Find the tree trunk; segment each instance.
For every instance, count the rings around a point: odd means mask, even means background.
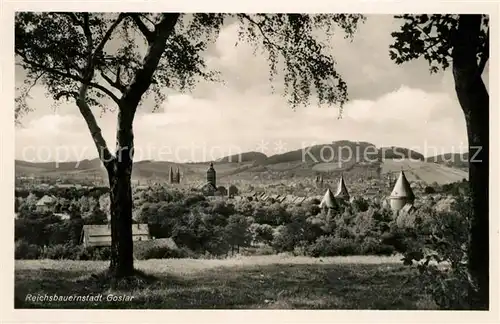
[[[466,97],[469,104],[474,105],[466,119],[468,133],[469,149],[469,176],[470,190],[472,201],[473,213],[470,225],[470,235],[468,256],[469,262],[468,264],[471,275],[478,287],[478,295],[473,298],[475,306],[481,309],[488,309],[489,303],[489,104],[488,106],[489,97],[482,80],[476,80],[476,86],[468,91],[461,89],[459,94],[457,93],[459,97]],[[460,100],[461,103],[466,100]]]
[[[118,89],[123,93],[122,99],[118,99],[113,95],[108,94],[118,105],[119,109],[118,120],[116,156],[112,156],[102,135],[101,131],[89,106],[86,101],[86,94],[94,74],[95,65],[93,61],[94,57],[90,57],[86,69],[85,76],[76,101],[82,115],[86,122],[102,161],[108,173],[110,193],[111,233],[112,242],[111,247],[110,273],[117,278],[133,275],[132,206],[131,174],[132,170],[134,145],[133,126],[134,115],[143,95],[148,89],[152,82],[153,75],[158,67],[161,57],[165,50],[167,40],[172,33],[179,18],[180,13],[164,13],[160,22],[156,24],[153,31],[149,30],[144,24],[139,16],[135,14],[128,14],[134,21],[147,40],[148,48],[141,68],[137,70],[131,83],[126,87]],[[108,31],[104,39],[109,38],[113,30],[125,16],[120,14],[120,17]],[[99,53],[107,42],[103,39],[94,53]]]
[[[131,169],[133,165],[128,166],[121,163],[115,162],[113,171],[109,173],[110,194],[111,230],[112,241],[110,266],[109,270],[114,277],[119,278],[132,275],[134,270],[133,265],[132,217],[132,205],[131,182],[130,172],[123,169]]]
[[[470,224],[470,235],[468,255],[468,265],[473,282],[477,285],[478,291],[471,289],[469,296],[472,308],[485,310],[489,308],[489,175],[489,95],[481,77],[482,71],[478,67],[476,55],[479,37],[478,37],[481,20],[481,15],[460,15],[458,28],[453,51],[453,72],[457,96],[465,116],[467,128],[469,148],[469,179],[473,211]]]
[[[131,184],[131,180],[133,161],[134,139],[132,125],[133,118],[132,109],[122,106],[118,116],[117,145],[117,150],[115,158],[108,167],[108,171],[110,186],[111,220],[111,228],[112,240],[110,270],[114,277],[118,278],[132,275],[134,271],[133,264],[132,212],[133,206]]]

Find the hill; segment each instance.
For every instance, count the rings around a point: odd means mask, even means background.
[[[354,159],[358,161],[371,160],[377,160],[379,154],[379,150],[374,144],[366,142],[355,142],[343,140],[333,142],[330,144],[322,144],[309,147],[271,156],[265,161],[265,165],[297,161],[301,161],[305,163],[331,162],[348,161]]]
[[[469,165],[469,153],[467,152],[465,153],[448,153],[434,156],[426,158],[426,161],[432,163],[436,163],[445,165],[451,167],[463,169],[468,169]]]
[[[435,182],[441,185],[461,181],[464,179],[468,179],[468,174],[466,171],[450,167],[436,163],[432,163],[423,161],[403,160],[384,160],[382,167],[382,175],[393,173],[397,173],[401,170],[404,170],[407,178],[410,182],[415,181],[422,181],[427,184],[431,184]]]
[[[424,155],[418,152],[406,148],[391,146],[393,147],[383,147],[379,149],[379,154],[385,159],[408,159],[425,161],[425,159]]]
[[[264,154],[257,152],[248,152],[237,155],[227,156],[215,162],[217,177],[223,183],[237,181],[278,180],[308,178],[312,180],[317,174],[324,174],[326,178],[335,179],[341,172],[353,180],[371,177],[380,177],[386,174],[397,172],[402,169],[406,169],[410,181],[415,180],[420,180],[429,184],[435,182],[443,184],[467,179],[467,172],[463,164],[458,167],[444,163],[453,160],[445,155],[426,159],[420,153],[400,147],[387,147],[379,148],[368,142],[337,141],[329,144],[318,145],[274,155],[268,157]],[[107,175],[98,159],[92,159],[79,162],[51,163],[35,163],[23,161],[15,161],[16,177],[25,176],[90,180],[95,179],[107,179]],[[133,180],[140,181],[152,180],[157,181],[168,181],[170,169],[181,171],[182,183],[191,183],[205,181],[206,173],[210,162],[180,163],[165,161],[144,160],[135,162],[132,175]],[[434,163],[434,159],[439,162]]]
[[[266,160],[268,158],[267,157],[264,153],[251,151],[253,152],[247,152],[224,157],[217,160],[218,163],[223,163],[242,162],[252,162],[254,161],[260,163]]]

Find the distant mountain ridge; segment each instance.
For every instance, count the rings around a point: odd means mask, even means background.
[[[450,153],[442,154],[426,158],[427,163],[428,162],[442,164],[447,166],[452,167],[463,169],[468,169],[469,165],[469,153],[467,152],[465,153]]]
[[[223,163],[233,163],[242,162],[252,162],[254,161],[260,163],[264,161],[268,158],[266,154],[259,152],[252,151],[243,153],[240,154],[236,154],[229,156],[224,157],[216,160],[216,162]]]
[[[464,164],[449,165],[451,154],[446,154],[436,157],[426,158],[420,153],[403,147],[387,147],[377,148],[374,144],[367,142],[356,142],[344,140],[333,142],[329,144],[322,144],[278,154],[267,156],[263,153],[251,151],[224,157],[214,161],[219,178],[240,178],[250,179],[259,174],[280,177],[312,176],[324,172],[347,172],[356,166],[356,170],[365,169],[375,171],[387,160],[396,159],[410,159],[419,162],[418,166],[433,169],[432,165],[438,164],[449,167],[464,169]],[[16,160],[15,165],[16,176],[77,177],[107,179],[106,172],[98,158],[76,162],[66,162],[62,163],[50,162],[39,163]],[[144,180],[151,179],[160,179],[168,182],[170,168],[179,169],[183,178],[192,181],[203,181],[209,162],[181,163],[166,161],[143,160],[134,163],[132,178]],[[454,177],[463,176],[463,170],[458,176],[455,171],[439,168],[439,174],[448,173]]]

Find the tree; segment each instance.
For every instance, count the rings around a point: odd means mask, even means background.
[[[347,99],[347,85],[336,71],[334,59],[327,52],[332,25],[337,25],[345,31],[347,36],[352,36],[362,16],[356,15],[245,14],[113,13],[23,12],[15,15],[15,49],[16,61],[24,70],[27,76],[25,85],[18,89],[15,112],[16,121],[31,109],[26,102],[30,89],[36,84],[41,84],[56,101],[65,100],[75,103],[87,125],[101,160],[107,172],[110,189],[112,238],[110,270],[115,277],[133,275],[132,213],[131,180],[134,146],[133,122],[135,114],[143,99],[151,95],[156,99],[154,108],[158,108],[165,97],[164,88],[182,91],[189,90],[201,79],[212,81],[218,79],[215,71],[207,71],[202,53],[218,33],[225,20],[239,21],[240,27],[240,39],[267,53],[271,80],[283,75],[284,95],[292,106],[308,103],[313,92],[321,104],[344,104]],[[118,112],[115,154],[108,148],[94,115],[95,109],[105,109],[116,106]],[[318,41],[313,30],[326,30],[326,40]],[[146,50],[141,50],[141,43],[145,44]]]
[[[238,215],[231,215],[225,228],[225,236],[228,243],[231,247],[232,252],[234,253],[234,247],[236,247],[238,252],[240,247],[245,247],[250,245],[252,239],[252,235],[250,231],[250,224],[244,216]]]
[[[85,224],[94,225],[104,225],[108,223],[108,219],[106,213],[102,210],[96,205],[93,209],[86,212],[85,213],[83,219],[85,223]]]
[[[254,243],[263,243],[269,245],[272,243],[273,239],[273,228],[271,225],[265,224],[252,223],[249,229],[252,234],[252,239]]]
[[[474,213],[470,223],[470,233],[468,255],[468,267],[473,280],[478,288],[478,292],[470,291],[469,298],[474,301],[472,306],[482,309],[489,309],[489,231],[488,220],[489,148],[489,95],[482,78],[483,71],[489,59],[489,17],[485,15],[470,14],[456,15],[437,15],[405,15],[396,17],[404,20],[401,30],[391,34],[396,39],[390,50],[390,57],[398,64],[422,57],[429,63],[431,73],[446,69],[451,66],[455,83],[455,90],[466,120],[469,150],[469,177],[473,209]]]

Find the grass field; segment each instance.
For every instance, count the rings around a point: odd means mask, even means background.
[[[92,261],[18,260],[15,264],[15,308],[131,308],[154,309],[239,309],[243,308],[258,309],[398,309],[403,310],[436,308],[429,297],[423,294],[413,269],[403,266],[399,257],[347,257],[319,258],[280,256],[273,255],[246,257],[218,260],[171,259],[136,261],[136,267],[146,275],[132,282],[122,283],[112,290],[102,273],[109,266],[107,262]],[[37,302],[25,300],[27,295],[83,295],[103,296],[100,302],[77,301],[69,302]],[[109,295],[133,297],[129,302],[106,301]]]

